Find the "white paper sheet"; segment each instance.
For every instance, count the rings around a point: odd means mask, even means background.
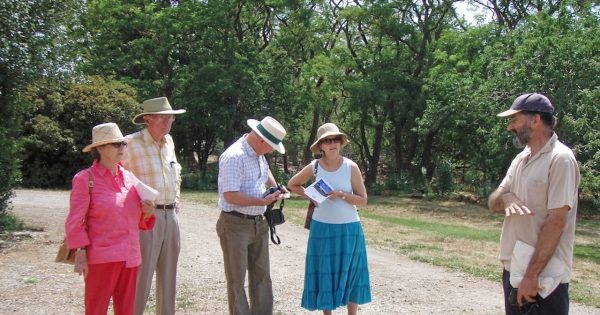
[[[135,186],[142,201],[153,201],[158,197],[159,193],[158,191],[151,187],[145,184],[140,181]]]
[[[517,239],[511,259],[510,282],[513,287],[518,287],[522,280],[531,258],[535,250],[534,247]],[[555,257],[552,257],[539,275],[539,283],[538,292],[543,299],[553,292],[560,283],[562,277],[567,269],[564,263]]]
[[[333,189],[328,182],[321,178],[309,186],[305,188],[304,193],[310,198],[319,204],[320,204],[328,198],[329,194]]]

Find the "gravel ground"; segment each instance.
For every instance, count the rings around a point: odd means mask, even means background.
[[[71,266],[52,262],[62,236],[63,223],[68,210],[68,191],[18,190],[12,201],[15,214],[24,219],[28,226],[40,229],[13,236],[23,241],[0,243],[0,277],[2,285],[0,292],[0,314],[83,314],[83,279],[72,272]],[[360,306],[359,314],[503,314],[501,284],[479,279],[409,260],[405,257],[375,248],[368,247],[373,302]],[[226,287],[222,263],[222,255],[215,229],[218,210],[214,207],[201,204],[186,204],[184,199],[184,206],[180,216],[182,243],[178,277],[178,314],[227,314]],[[281,246],[271,245],[271,261],[275,300],[275,314],[309,314],[299,306],[303,282],[304,257],[306,249],[307,233],[303,228],[290,224],[285,224],[277,228],[282,241]],[[599,309],[572,304],[570,314],[600,314]],[[148,314],[153,314],[153,299],[150,303]],[[345,309],[338,309],[333,314],[346,314]]]

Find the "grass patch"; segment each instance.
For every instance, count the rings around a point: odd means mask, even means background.
[[[575,258],[586,259],[592,260],[593,261],[598,264],[600,264],[600,246],[598,245],[576,245],[574,250],[574,254]]]
[[[494,265],[475,266],[467,263],[459,257],[433,257],[429,255],[410,255],[409,257],[413,260],[422,262],[437,266],[443,267],[454,271],[461,272],[480,278],[485,278],[492,281],[501,281],[501,273],[498,267]]]
[[[582,219],[578,219],[576,223],[576,238],[579,237],[587,237],[596,238],[600,236],[600,221],[586,220]]]
[[[23,282],[26,284],[37,284],[38,282],[38,280],[33,278],[28,277],[24,279],[23,278]]]
[[[184,310],[190,308],[194,304],[191,300],[186,297],[182,297],[180,296],[176,298],[177,309],[182,309]]]
[[[473,240],[490,241],[499,240],[499,231],[483,230],[479,230],[467,227],[438,223],[420,219],[404,218],[374,214],[374,213],[365,212],[361,215],[367,218],[399,225],[422,231],[425,231],[449,237],[455,237]]]
[[[421,244],[407,244],[399,247],[400,251],[403,252],[407,254],[413,252],[415,252],[421,250],[435,250],[440,251],[444,249],[440,248],[442,247],[429,245]]]

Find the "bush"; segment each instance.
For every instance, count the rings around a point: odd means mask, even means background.
[[[124,84],[96,77],[91,77],[85,82],[56,86],[49,82],[41,81],[31,84],[23,94],[23,99],[27,102],[29,109],[24,118],[23,136],[20,140],[22,150],[20,158],[25,166],[22,170],[23,186],[47,188],[68,187],[72,177],[76,172],[90,164],[90,156],[80,150],[92,141],[92,127],[100,123],[111,122],[117,123],[124,134],[136,131],[131,119],[139,110],[139,105],[136,99],[136,90]]]
[[[18,142],[15,140],[20,132],[20,127],[22,107],[20,103],[16,102],[11,98],[0,93],[0,149],[0,187],[0,230],[4,230],[4,225],[9,223],[11,217],[7,212],[10,200],[14,195],[13,189],[18,185],[20,180],[19,161],[17,157],[18,149]]]
[[[289,174],[282,171],[281,169],[277,168],[272,168],[271,171],[276,181],[281,185],[287,185],[288,182],[294,174]]]
[[[580,198],[577,211],[579,216],[587,217],[592,218],[600,218],[600,198],[596,198],[592,196],[585,196]]]
[[[204,191],[212,191],[217,190],[217,176],[214,174],[198,172],[190,172],[188,173],[182,174],[182,178],[181,189],[189,190]]]
[[[434,176],[436,180],[435,183],[435,191],[439,196],[444,196],[453,191],[453,179],[452,166],[448,161],[443,161],[437,164],[434,172]]]
[[[19,231],[24,229],[24,222],[18,218],[14,216],[9,213],[6,212],[2,215],[0,215],[0,232],[11,231]]]
[[[398,173],[390,173],[384,178],[382,183],[380,182],[374,184],[369,187],[369,193],[377,194],[381,194],[385,191],[397,191],[407,193],[413,193],[418,192],[424,194],[430,191],[430,188],[424,175],[419,174],[411,177],[406,172],[402,172]]]
[[[409,179],[406,173],[402,172],[398,173],[393,173],[386,176],[384,183],[385,189],[395,191],[408,191],[409,183]]]

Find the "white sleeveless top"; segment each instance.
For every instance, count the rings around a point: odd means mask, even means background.
[[[339,198],[332,199],[328,199],[315,208],[312,219],[323,223],[336,224],[342,224],[356,222],[360,221],[357,211],[355,206]],[[317,180],[321,178],[325,179],[332,187],[336,191],[342,191],[349,195],[352,194],[351,177],[351,161],[343,156],[343,161],[340,167],[336,170],[332,172],[328,172],[319,166],[317,170]],[[314,173],[314,170],[316,159],[311,163]]]

